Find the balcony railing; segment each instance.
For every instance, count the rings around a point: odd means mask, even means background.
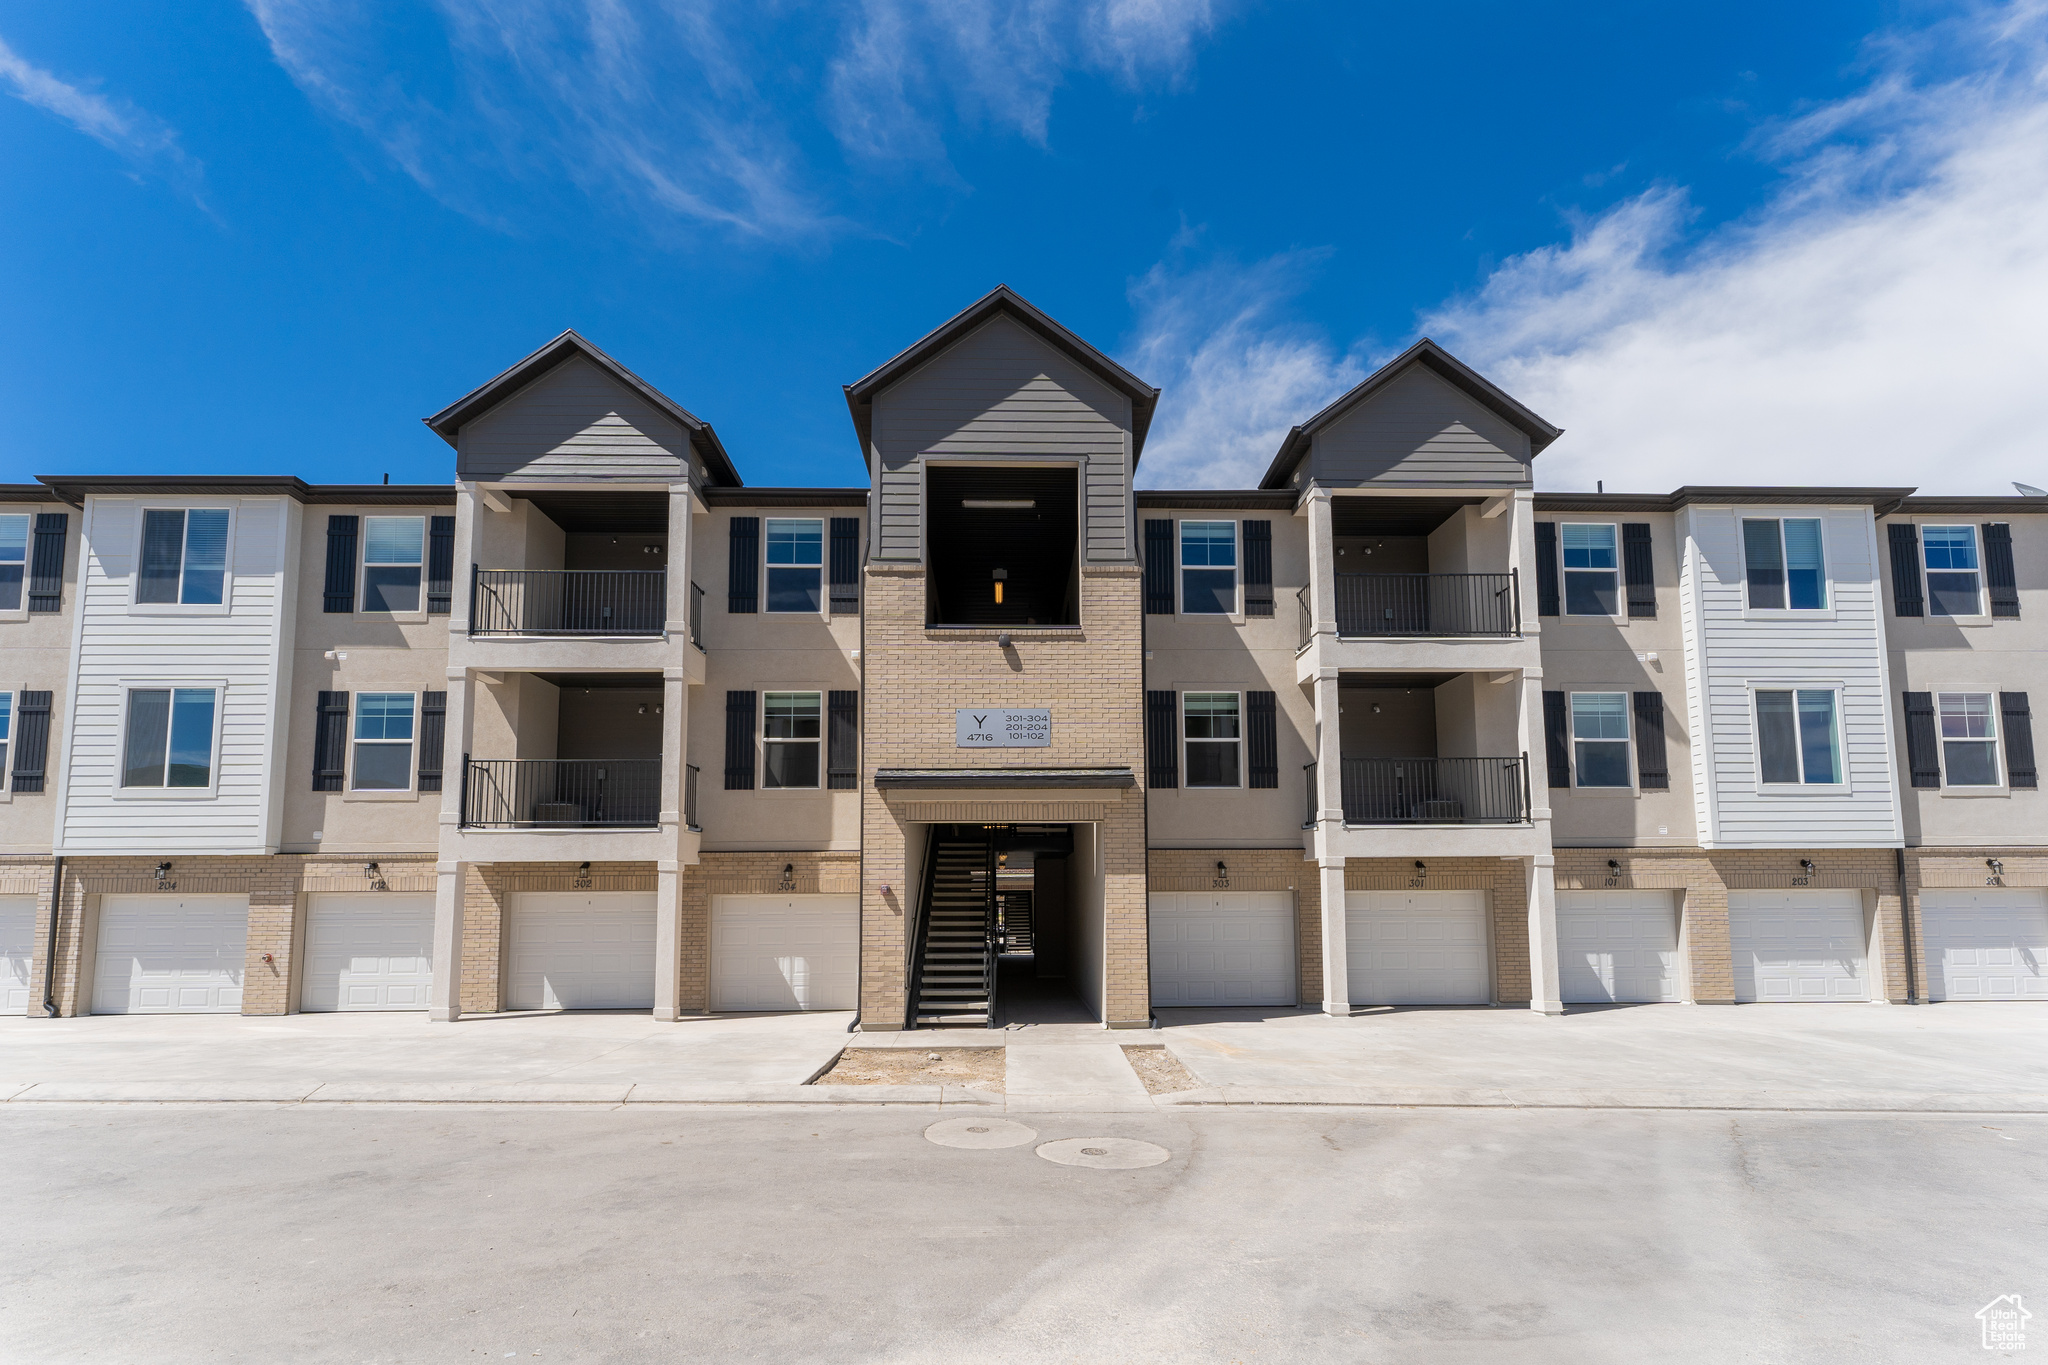
[[[1439,824],[1520,824],[1528,820],[1529,800],[1526,756],[1342,760],[1341,767],[1342,806],[1346,825]]]
[[[473,570],[470,618],[471,636],[533,635],[538,636],[661,636],[666,626],[666,572],[662,570]]]
[[[1337,574],[1335,580],[1338,633],[1346,637],[1425,636],[1514,636],[1520,634],[1518,576],[1512,572],[1493,574]]]
[[[701,825],[698,818],[699,767],[686,764],[684,774],[684,824],[689,830],[701,832]]]
[[[704,647],[702,634],[704,593],[702,587],[692,582],[690,586],[690,595],[688,611],[688,626],[690,642],[701,651]]]
[[[461,826],[476,829],[659,828],[661,760],[476,760],[465,755]]]

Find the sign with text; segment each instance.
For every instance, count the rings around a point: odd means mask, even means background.
[[[1050,709],[1003,709],[985,708],[956,710],[956,747],[969,748],[1030,747],[1050,747]]]

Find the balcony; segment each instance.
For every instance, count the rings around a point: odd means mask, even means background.
[[[1529,801],[1526,761],[1520,757],[1450,757],[1398,759],[1350,759],[1341,761],[1342,803],[1346,825],[1420,825],[1522,824],[1528,820]]]
[[[528,636],[533,637],[661,637],[666,630],[666,570],[485,570],[473,569],[469,634],[474,637]]]
[[[1518,575],[1510,573],[1440,573],[1338,574],[1333,578],[1338,635],[1348,638],[1432,637],[1480,637],[1511,638],[1521,634]],[[1307,645],[1312,624],[1305,594],[1301,600],[1303,616],[1302,644]]]
[[[464,829],[499,830],[619,829],[650,830],[659,828],[661,760],[478,760],[465,755],[461,825]]]

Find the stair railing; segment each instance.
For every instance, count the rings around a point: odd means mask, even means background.
[[[997,884],[998,863],[995,837],[985,837],[985,917],[984,978],[987,1013],[986,1028],[998,1028],[997,995],[999,970],[1000,929]]]
[[[909,988],[906,999],[906,1029],[916,1029],[921,1000],[923,970],[932,900],[934,895],[940,838],[935,827],[926,842],[924,867],[914,911],[914,926],[907,969]]]

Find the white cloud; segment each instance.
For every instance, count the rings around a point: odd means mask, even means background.
[[[126,159],[135,169],[161,176],[198,202],[203,174],[201,163],[184,153],[175,130],[161,120],[127,102],[98,94],[67,82],[21,57],[4,40],[0,40],[0,82],[21,100],[59,118]]]

